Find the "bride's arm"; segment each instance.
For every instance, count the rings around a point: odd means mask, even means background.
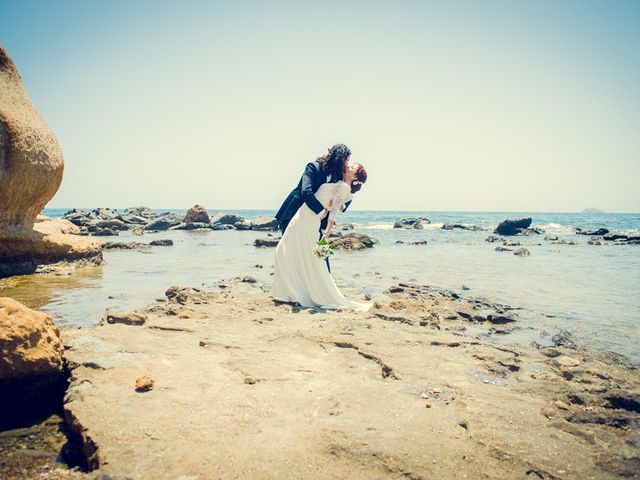
[[[334,223],[334,219],[337,212],[342,210],[344,203],[346,199],[346,191],[340,189],[340,187],[336,186],[334,193],[329,203],[329,214],[327,226],[322,237],[326,241],[331,233]]]

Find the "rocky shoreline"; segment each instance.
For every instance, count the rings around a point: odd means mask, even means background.
[[[280,478],[284,476],[324,478],[546,478],[634,478],[640,471],[640,378],[636,367],[617,354],[589,351],[565,334],[554,337],[554,347],[522,346],[507,343],[509,332],[518,325],[517,309],[469,298],[455,292],[405,283],[392,286],[384,297],[374,299],[374,308],[368,313],[344,311],[328,312],[272,302],[263,285],[238,279],[221,282],[215,292],[183,287],[168,288],[166,298],[134,313],[110,314],[95,328],[63,331],[66,358],[72,376],[64,407],[68,425],[81,440],[91,474],[73,473],[82,478],[108,474],[109,478]],[[147,388],[136,390],[136,381],[146,382]],[[501,342],[489,341],[490,336],[501,336]]]
[[[250,230],[270,232],[278,231],[278,223],[275,218],[266,216],[248,219],[238,215],[219,212],[210,216],[206,208],[196,204],[183,216],[172,212],[156,213],[146,207],[133,207],[122,210],[103,208],[86,211],[74,209],[68,211],[63,218],[78,226],[80,235],[107,236],[118,236],[121,231],[130,231],[135,235],[142,235],[146,232],[157,232],[171,230]],[[579,244],[578,240],[558,240],[557,236],[549,235],[540,227],[531,227],[532,221],[531,217],[521,219],[506,219],[494,229],[480,226],[455,223],[446,223],[439,227],[443,230],[452,231],[456,230],[477,232],[488,231],[505,238],[515,236],[544,236],[544,240],[555,241],[559,244]],[[585,230],[575,226],[572,233],[582,237],[589,236],[588,244],[595,245],[606,243],[617,245],[628,244],[640,244],[640,236],[611,232],[604,227],[593,230]],[[421,230],[432,222],[426,217],[405,217],[397,220],[393,225],[393,229]],[[337,225],[340,230],[353,230],[353,224]],[[486,241],[494,241],[495,235],[490,235]]]

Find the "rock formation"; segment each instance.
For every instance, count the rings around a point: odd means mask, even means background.
[[[185,216],[182,221],[185,223],[204,223],[208,224],[210,222],[210,218],[206,209],[206,208],[200,205],[195,205],[187,211]]]
[[[505,220],[499,224],[494,232],[500,235],[516,235],[520,233],[524,230],[529,228],[532,222],[532,218],[524,218],[517,220]]]
[[[398,220],[394,225],[394,228],[413,229],[423,229],[425,224],[431,224],[430,220],[424,217],[407,217]]]
[[[0,46],[0,228],[28,229],[32,227],[36,217],[57,191],[61,183],[63,174],[63,156],[59,145],[53,133],[34,107],[23,85],[22,81],[15,65],[5,50]]]
[[[379,242],[365,234],[359,233],[351,233],[339,237],[331,241],[334,249],[339,250],[353,251],[366,249],[367,248],[372,248],[374,244]]]
[[[64,363],[63,356],[64,350],[58,329],[51,318],[44,313],[32,310],[14,299],[0,296],[0,391],[2,391],[2,402],[9,405],[9,411],[3,410],[0,415],[12,415],[14,410],[31,403],[36,405],[45,403],[53,390],[59,389],[64,379]]]
[[[67,260],[90,259],[94,262],[100,262],[102,258],[99,242],[62,233],[69,225],[51,224],[47,221],[38,222],[37,229],[33,229],[36,218],[46,204],[56,193],[61,183],[63,174],[63,156],[55,136],[34,107],[25,89],[15,65],[5,50],[0,46],[0,277],[34,272],[39,265]]]

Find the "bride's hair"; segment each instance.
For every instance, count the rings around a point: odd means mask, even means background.
[[[326,154],[316,159],[320,165],[326,166],[329,172],[334,179],[342,179],[345,169],[347,160],[351,154],[350,148],[343,144],[336,144],[330,148]]]
[[[367,181],[367,173],[363,165],[359,164],[356,170],[355,178],[351,184],[351,193],[353,194],[359,191],[364,183]]]

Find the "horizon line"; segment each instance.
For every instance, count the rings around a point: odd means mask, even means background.
[[[596,212],[574,211],[565,211],[507,210],[416,210],[394,209],[390,210],[370,209],[360,209],[354,208],[345,213],[356,211],[361,212],[403,212],[416,213],[435,212],[458,213],[509,213],[556,214],[627,214],[631,215],[636,214],[640,214],[640,211],[600,211]],[[152,210],[188,210],[193,207],[164,207],[158,208],[141,205],[136,206],[122,207],[68,207],[46,206],[42,210],[48,209],[87,210],[93,210],[97,208],[107,208],[115,210],[123,210],[129,208],[137,208],[141,207],[148,208]],[[225,210],[230,211],[277,211],[277,208],[210,208],[204,207],[209,211],[224,212]]]

